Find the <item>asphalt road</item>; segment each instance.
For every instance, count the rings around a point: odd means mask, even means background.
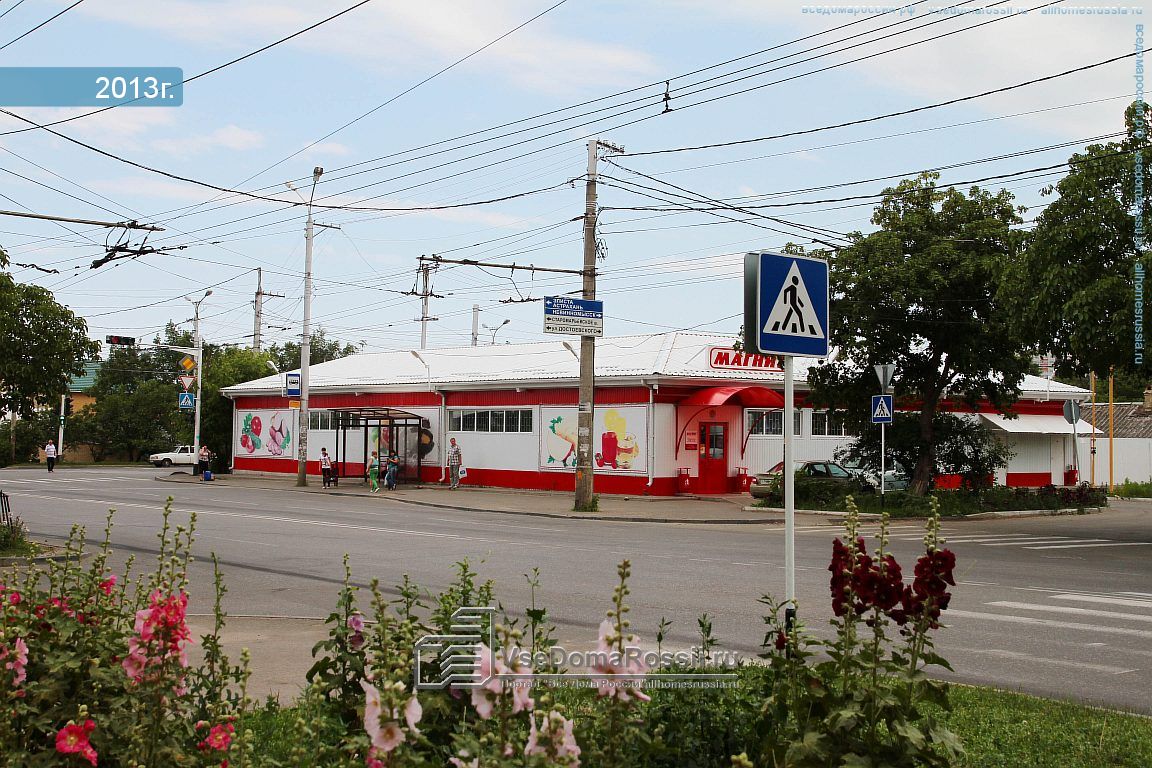
[[[631,600],[633,629],[650,644],[662,616],[673,621],[669,647],[687,647],[695,641],[696,618],[708,612],[721,646],[754,655],[763,637],[759,596],[783,593],[783,532],[779,526],[681,525],[562,520],[435,509],[389,501],[387,496],[361,498],[156,482],[157,470],[62,468],[50,476],[42,469],[0,470],[0,486],[37,537],[56,542],[77,522],[98,539],[108,508],[117,508],[113,540],[120,557],[154,554],[161,508],[167,495],[175,498],[176,521],[198,514],[192,610],[210,611],[210,551],[219,556],[229,588],[226,607],[233,615],[323,617],[331,610],[342,576],[342,555],[348,554],[356,583],[397,584],[405,574],[433,591],[452,581],[452,563],[467,557],[483,576],[496,580],[498,597],[509,609],[526,606],[529,591],[523,574],[539,565],[544,583],[536,599],[550,610],[561,640],[574,646],[591,643],[611,597],[617,563],[626,557],[634,563]],[[937,647],[957,670],[947,678],[1152,713],[1152,503],[1122,502],[1102,515],[945,523],[944,534],[957,555],[958,586]],[[802,618],[818,632],[825,632],[830,615],[827,564],[837,527],[803,524],[797,536],[797,589]],[[908,573],[922,546],[919,522],[895,523],[891,548]]]

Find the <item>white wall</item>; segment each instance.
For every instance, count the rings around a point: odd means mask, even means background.
[[[1120,484],[1126,479],[1141,482],[1152,480],[1152,438],[1116,438],[1114,442],[1115,458],[1112,475],[1115,484]],[[1096,442],[1095,481],[1097,485],[1107,484],[1109,480],[1109,442],[1106,436],[1097,438]],[[1086,481],[1090,480],[1090,458],[1088,440],[1084,439],[1081,457],[1081,478]]]
[[[834,460],[836,451],[850,444],[854,438],[850,436],[842,437],[812,436],[812,409],[799,409],[801,416],[801,433],[792,439],[795,460]],[[752,435],[749,436],[744,460],[738,465],[747,466],[750,474],[754,474],[765,471],[781,461],[783,457],[783,435]],[[739,448],[735,456],[739,457]]]
[[[535,406],[510,406],[506,409],[529,410],[533,412],[533,432],[498,433],[469,431],[465,432],[446,431],[444,441],[446,446],[450,438],[455,438],[461,450],[463,465],[467,468],[539,471],[540,408]],[[468,408],[454,408],[449,410],[487,410],[482,405]]]

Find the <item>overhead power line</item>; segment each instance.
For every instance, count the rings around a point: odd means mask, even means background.
[[[821,127],[747,139],[701,145],[635,152],[621,153],[621,157],[634,157],[701,150],[742,145],[814,133],[878,121],[944,107],[1049,81],[1109,64],[1128,58],[1136,56],[1136,51],[1091,64],[1008,86],[932,104],[880,115]]]
[[[0,52],[22,39],[42,28],[82,3],[85,0],[77,0],[73,4],[65,8],[38,25],[28,30],[0,47]]]
[[[134,221],[108,222],[25,212],[0,210],[0,215],[52,221],[82,224],[100,227],[132,229],[154,231],[164,231],[164,228],[151,225],[144,225]]]

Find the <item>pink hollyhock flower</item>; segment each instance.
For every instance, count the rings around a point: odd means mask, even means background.
[[[365,691],[366,699],[364,719],[364,727],[373,745],[377,744],[380,738],[380,718],[382,711],[381,697],[377,688],[369,682],[362,680],[361,687]]]
[[[100,582],[99,587],[100,591],[104,593],[106,596],[111,594],[117,582],[117,577],[114,573],[106,579]]]
[[[409,730],[415,735],[420,733],[416,726],[422,718],[422,707],[417,697],[414,695],[406,702],[403,712],[404,718]]]
[[[647,667],[640,658],[629,658],[628,650],[638,650],[635,636],[627,636],[623,638],[624,653],[619,652],[614,627],[607,619],[601,622],[595,660],[592,665],[593,671],[610,676],[596,681],[598,697],[614,697],[625,703],[633,699],[649,701],[650,697],[640,690]]]
[[[56,752],[63,754],[79,754],[93,765],[97,765],[98,755],[90,743],[90,736],[96,727],[93,719],[87,719],[82,726],[71,722],[62,728],[56,736]]]
[[[134,681],[140,682],[149,667],[159,666],[172,659],[176,660],[181,667],[188,666],[186,644],[191,642],[191,632],[186,624],[187,594],[181,591],[178,595],[163,596],[160,590],[155,590],[150,596],[149,606],[136,613],[134,628],[136,636],[129,639],[129,655],[122,664],[126,672]]]
[[[531,697],[531,678],[514,678],[506,682],[511,688],[513,700],[513,714],[532,710],[535,702]],[[526,675],[531,673],[531,668],[523,664],[519,648],[514,646],[505,657],[496,659],[497,674],[504,675]]]
[[[347,620],[347,624],[348,628],[357,633],[362,632],[365,626],[364,617],[358,613],[352,613]]]
[[[558,764],[568,765],[572,768],[576,768],[580,765],[579,757],[581,750],[574,738],[574,723],[556,711],[552,711],[542,718],[541,727],[537,728],[536,716],[532,715],[529,738],[525,750],[525,755],[549,755],[560,760]]]
[[[492,715],[496,698],[503,690],[502,681],[496,677],[500,670],[500,662],[496,658],[494,663],[495,652],[483,644],[479,644],[478,651],[480,659],[478,674],[482,683],[471,689],[471,697],[472,703],[478,714],[482,719],[489,719]]]
[[[20,686],[26,679],[26,667],[28,660],[28,646],[23,638],[17,637],[13,644],[13,649],[11,653],[12,659],[5,663],[5,668],[14,672],[13,681],[13,686]],[[5,658],[10,654],[5,647],[4,653],[0,658]]]
[[[8,593],[8,604],[14,606],[20,604],[22,600],[21,594],[17,591],[13,590]]]
[[[406,735],[397,721],[387,721],[381,728],[379,742],[374,745],[385,753],[389,753],[397,748],[406,739]]]
[[[449,762],[456,768],[478,768],[479,762],[479,757],[473,757],[470,761],[465,762],[468,756],[466,753],[461,753],[461,757],[453,757],[449,758]]]
[[[207,750],[226,751],[229,747],[231,743],[234,730],[234,726],[230,723],[221,723],[212,727],[207,737],[198,744],[198,749]]]

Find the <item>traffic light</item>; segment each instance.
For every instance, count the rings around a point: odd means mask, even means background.
[[[106,343],[110,345],[130,346],[134,346],[136,342],[135,337],[122,336],[118,335],[108,335],[106,338]]]
[[[73,399],[71,396],[67,396],[65,400],[64,411],[64,416],[71,417],[73,414]]]

